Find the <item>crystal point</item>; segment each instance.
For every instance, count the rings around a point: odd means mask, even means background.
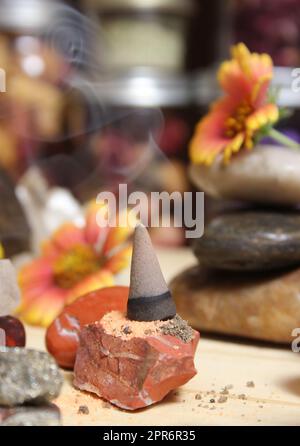
[[[4,316],[12,313],[20,303],[20,292],[17,281],[17,277],[15,269],[11,261],[7,259],[2,259],[4,260],[0,260],[0,316]]]

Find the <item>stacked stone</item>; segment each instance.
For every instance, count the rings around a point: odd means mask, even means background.
[[[15,270],[10,260],[0,260],[0,426],[43,426],[48,425],[52,426],[60,424],[60,410],[48,401],[58,396],[63,382],[62,376],[54,360],[46,353],[24,348],[25,344],[25,332],[23,324],[17,319],[9,315],[20,304],[20,295]]]
[[[300,153],[281,147],[261,146],[250,152],[237,157],[226,167],[216,164],[208,168],[204,166],[192,166],[191,175],[194,181],[209,197],[242,200],[243,209],[223,213],[206,224],[203,237],[195,241],[193,249],[198,261],[198,265],[185,271],[173,280],[171,288],[179,314],[190,322],[193,327],[204,331],[241,336],[282,343],[289,343],[293,340],[292,333],[295,328],[300,326],[300,215],[297,205],[300,201],[300,184],[299,169]],[[254,206],[259,202],[260,206]]]

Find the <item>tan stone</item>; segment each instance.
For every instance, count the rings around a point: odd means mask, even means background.
[[[252,202],[288,205],[294,205],[300,203],[300,152],[286,147],[282,147],[263,145],[257,145],[251,152],[245,151],[232,158],[231,162],[227,165],[223,164],[222,159],[218,159],[209,167],[202,165],[190,165],[190,176],[192,181],[200,190],[205,192],[212,197],[236,200],[243,200]]]
[[[300,326],[300,269],[278,273],[249,273],[217,271],[209,271],[196,266],[183,272],[173,280],[170,287],[176,304],[178,313],[195,328],[209,332],[220,333],[283,343],[290,343],[294,339],[291,335],[293,329]]]

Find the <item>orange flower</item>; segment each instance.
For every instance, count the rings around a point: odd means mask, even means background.
[[[218,155],[222,153],[224,161],[228,162],[232,154],[243,148],[251,149],[254,144],[254,138],[263,127],[274,124],[279,119],[279,111],[277,106],[268,100],[268,90],[273,74],[273,68],[272,59],[266,54],[250,53],[245,44],[241,43],[232,48],[232,59],[223,63],[218,71],[218,81],[225,94],[222,98],[215,102],[208,113],[198,124],[190,145],[190,157],[193,163],[210,165]]]
[[[131,227],[102,228],[98,226],[96,219],[97,213],[100,210],[107,212],[107,207],[103,205],[90,204],[87,209],[84,227],[79,227],[72,223],[67,223],[63,225],[52,235],[51,239],[43,244],[41,256],[23,267],[19,274],[19,283],[22,294],[22,301],[18,312],[27,323],[47,327],[61,311],[66,303],[70,303],[82,295],[91,291],[105,287],[114,285],[114,275],[128,265],[131,254],[131,247],[129,239],[133,231]]]

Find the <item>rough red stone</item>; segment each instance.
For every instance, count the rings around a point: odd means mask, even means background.
[[[10,316],[2,316],[0,319],[0,329],[5,331],[4,340],[5,346],[10,347],[24,347],[26,342],[26,336],[24,327],[21,321],[14,317]],[[2,340],[2,335],[1,338]]]
[[[56,360],[61,367],[73,369],[74,365],[76,353],[79,343],[79,332],[83,326],[101,319],[105,313],[115,310],[122,311],[126,311],[129,290],[128,287],[118,286],[105,288],[87,294],[64,308],[62,312],[53,322],[48,329],[46,335],[46,345],[49,352]]]
[[[189,343],[185,343],[176,337],[162,334],[157,336],[133,337],[127,340],[107,333],[100,321],[83,328],[80,335],[80,346],[77,353],[74,371],[74,385],[81,390],[92,392],[123,409],[133,410],[145,407],[160,401],[173,389],[186,383],[197,373],[194,364],[194,356],[200,333],[194,331],[194,337]]]

